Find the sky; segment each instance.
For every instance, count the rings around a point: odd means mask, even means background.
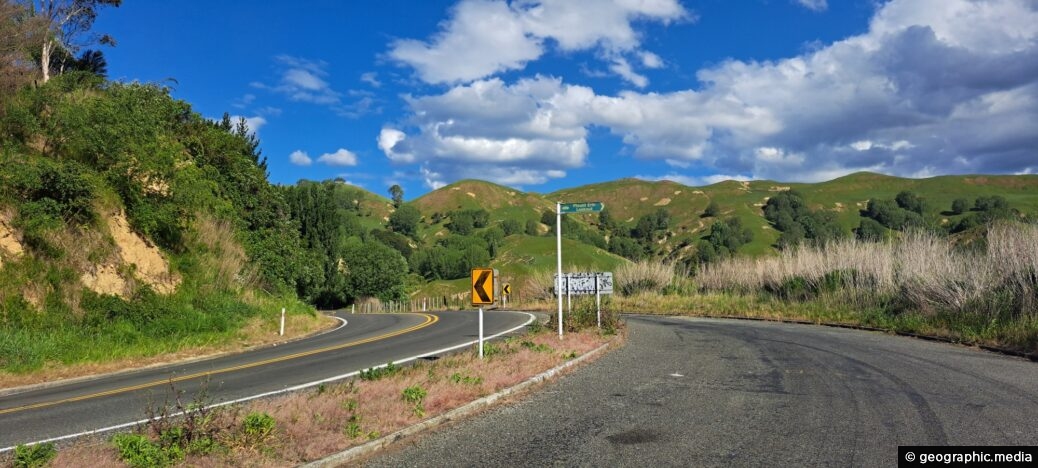
[[[112,35],[119,44],[104,48],[110,79],[164,84],[203,116],[245,118],[260,140],[273,184],[338,178],[381,195],[398,183],[409,200],[460,179],[476,178],[539,193],[628,177],[705,185],[729,179],[816,183],[862,170],[915,178],[949,174],[1038,174],[1038,2],[1031,0],[609,0],[307,1],[134,1],[100,11],[93,31]]]

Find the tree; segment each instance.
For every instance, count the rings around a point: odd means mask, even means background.
[[[405,204],[396,209],[389,217],[389,227],[395,232],[412,237],[417,234],[417,226],[420,219],[421,215],[418,209],[410,205]]]
[[[393,184],[388,190],[392,198],[393,203],[394,207],[399,208],[403,202],[403,198],[404,192],[402,188],[397,184]]]
[[[901,191],[896,195],[895,200],[898,206],[906,210],[914,212],[920,215],[924,213],[925,205],[924,200],[916,194],[910,191]]]
[[[703,213],[703,217],[717,217],[720,213],[720,207],[715,201],[711,201],[706,208]]]
[[[969,204],[968,200],[961,198],[953,200],[951,207],[952,213],[957,215],[965,213],[969,208]]]
[[[877,221],[871,218],[862,218],[859,227],[854,230],[855,236],[858,240],[876,242],[885,239],[886,228]]]
[[[35,49],[41,35],[41,22],[29,15],[29,11],[22,5],[13,3],[9,0],[0,0],[0,94],[5,95],[12,94],[23,85],[31,81],[34,69],[30,51]]]
[[[83,45],[97,42],[103,45],[115,45],[114,39],[109,35],[95,36],[80,40],[80,36],[90,30],[97,16],[99,9],[106,6],[119,7],[122,0],[22,0],[34,17],[42,18],[45,23],[46,34],[42,39],[40,61],[44,84],[50,79],[52,74],[51,65],[52,55],[62,51],[72,56]],[[59,72],[63,71],[64,63],[59,65]]]
[[[503,221],[501,227],[503,231],[505,236],[508,236],[522,232],[523,227],[519,221],[514,219],[508,219]]]
[[[525,234],[532,236],[538,236],[540,233],[539,224],[536,220],[530,219],[526,221],[525,230]]]

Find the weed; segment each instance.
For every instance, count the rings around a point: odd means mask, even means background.
[[[533,351],[538,352],[543,352],[547,353],[554,352],[552,348],[545,344],[536,344],[530,341],[525,341],[525,340],[520,343],[521,347],[522,346]]]
[[[414,415],[419,418],[423,418],[425,414],[423,403],[424,399],[427,395],[427,391],[417,384],[406,388],[402,391],[402,398],[406,403],[414,405],[413,410]]]
[[[362,380],[372,381],[377,380],[395,375],[399,373],[403,370],[400,366],[395,365],[393,362],[388,362],[385,366],[366,369],[361,371],[359,375]]]
[[[14,466],[17,468],[36,468],[46,466],[56,455],[56,451],[53,443],[42,443],[33,445],[18,445],[15,449]]]
[[[242,441],[245,446],[254,447],[262,447],[274,434],[276,427],[276,422],[274,418],[267,413],[251,412],[242,420],[241,431]]]
[[[353,422],[348,422],[344,428],[344,433],[348,438],[353,439],[359,437],[362,433],[359,423]]]
[[[130,466],[136,468],[145,468],[171,466],[179,458],[173,458],[173,453],[163,450],[160,446],[141,434],[126,433],[128,434],[117,434],[112,440],[119,452],[121,459]]]
[[[461,373],[453,373],[450,378],[451,382],[458,384],[477,385],[482,384],[483,380],[481,377],[474,377],[466,375],[462,375]]]
[[[356,399],[351,398],[342,403],[342,408],[345,410],[351,412],[355,412],[359,405]]]
[[[495,355],[501,354],[505,351],[500,347],[493,343],[489,342],[483,342],[483,355],[485,358],[489,358]]]

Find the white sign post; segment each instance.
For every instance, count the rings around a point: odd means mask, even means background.
[[[484,354],[484,349],[483,351],[484,343],[484,320],[483,309],[481,306],[479,309],[479,332],[478,336],[479,350],[479,358],[483,360]]]
[[[556,288],[556,293],[558,300],[558,332],[560,340],[563,338],[562,295],[562,264],[561,241],[561,203],[557,202],[556,206],[557,210],[556,231],[557,229],[557,265]]]
[[[280,336],[284,336],[285,322],[285,308],[283,307],[281,311],[280,328]]]

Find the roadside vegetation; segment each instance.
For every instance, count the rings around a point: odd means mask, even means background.
[[[56,450],[53,444],[18,447],[13,456],[17,466],[122,466],[143,467],[168,466],[277,466],[302,464],[371,441],[464,405],[476,399],[513,386],[529,378],[608,343],[619,344],[623,338],[622,328],[612,319],[608,323],[612,333],[598,332],[592,319],[590,326],[567,322],[572,331],[560,342],[552,329],[537,324],[526,334],[484,344],[485,359],[479,360],[475,349],[405,366],[391,364],[365,371],[356,379],[340,383],[320,385],[309,390],[230,407],[212,407],[205,394],[190,396],[171,390],[172,400],[155,404],[145,412],[149,421],[133,431],[102,439],[84,440]]]

